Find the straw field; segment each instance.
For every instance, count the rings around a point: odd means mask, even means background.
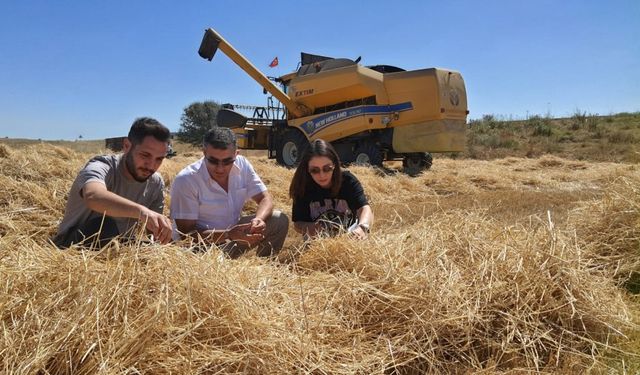
[[[414,179],[394,171],[400,166],[391,164],[386,172],[360,167],[351,168],[364,185],[377,219],[370,239],[360,242],[345,236],[318,240],[306,247],[292,228],[278,260],[258,259],[250,253],[236,260],[223,259],[214,245],[205,252],[194,252],[189,244],[154,245],[113,243],[101,251],[57,250],[47,241],[57,228],[72,180],[91,154],[45,144],[16,148],[0,144],[0,323],[0,372],[15,374],[315,373],[319,374],[528,373],[635,373],[640,371],[639,301],[631,294],[640,266],[640,168],[633,164],[584,162],[549,156],[531,159],[510,157],[491,161],[436,159],[431,170]],[[261,156],[249,157],[271,191],[277,207],[291,214],[287,191],[292,172]],[[165,162],[161,169],[169,190],[174,175],[199,155],[187,152]]]

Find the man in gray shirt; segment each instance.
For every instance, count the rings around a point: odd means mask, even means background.
[[[92,247],[104,247],[113,237],[133,238],[136,224],[140,222],[157,242],[164,243],[171,241],[172,227],[171,221],[163,215],[164,199],[163,194],[164,182],[157,170],[167,154],[170,136],[169,130],[157,120],[150,118],[139,118],[134,122],[124,143],[123,154],[98,156],[91,159],[79,173],[71,188],[66,207],[64,217],[53,240],[58,247],[65,248],[74,243]]]

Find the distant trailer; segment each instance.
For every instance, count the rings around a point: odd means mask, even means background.
[[[127,138],[125,135],[124,137],[120,137],[106,138],[105,141],[105,146],[106,148],[116,152],[122,151],[123,147],[123,140]]]

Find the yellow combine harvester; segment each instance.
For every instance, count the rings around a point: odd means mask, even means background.
[[[402,160],[406,172],[413,175],[431,166],[431,152],[453,152],[464,151],[467,109],[466,89],[460,72],[437,68],[408,71],[387,65],[363,66],[352,60],[304,54],[298,70],[274,80],[282,85],[283,91],[255,67],[214,30],[206,29],[199,51],[200,56],[211,61],[218,48],[254,79],[286,108],[285,115],[248,118],[230,109],[222,109],[218,114],[218,125],[233,128],[239,138],[239,147],[251,149],[268,149],[270,159],[275,157],[280,164],[293,167],[310,141],[321,138],[332,143],[345,163],[381,165],[384,160]]]

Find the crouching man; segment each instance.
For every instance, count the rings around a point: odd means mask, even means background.
[[[248,160],[238,154],[235,134],[228,128],[215,127],[206,133],[203,140],[203,158],[188,166],[178,173],[171,186],[170,217],[175,220],[177,230],[174,238],[189,236],[202,238],[206,241],[217,245],[232,258],[236,258],[248,250],[257,246],[257,256],[268,256],[276,254],[282,247],[287,233],[289,222],[287,216],[277,210],[273,210],[273,200],[266,187]],[[257,203],[256,214],[248,216],[241,216],[243,206],[249,198]]]
[[[139,118],[132,124],[128,136],[124,141],[123,154],[97,156],[91,159],[78,174],[71,188],[66,206],[65,213],[53,241],[59,248],[66,248],[73,244],[80,244],[86,247],[103,247],[114,237],[119,236],[125,239],[133,238],[136,224],[141,223],[156,241],[165,244],[171,240],[172,227],[170,219],[163,215],[164,201],[163,193],[164,181],[157,171],[166,156],[170,139],[170,131],[157,120],[150,118]]]

